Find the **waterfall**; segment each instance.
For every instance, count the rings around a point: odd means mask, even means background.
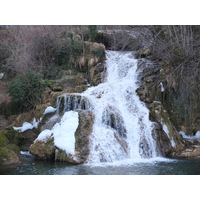
[[[56,116],[62,115],[71,110],[75,110],[79,109],[84,110],[90,110],[94,115],[94,121],[93,128],[89,141],[90,152],[87,161],[89,164],[110,163],[116,163],[127,160],[133,161],[144,160],[157,157],[156,146],[152,136],[153,124],[149,119],[149,111],[143,102],[141,102],[135,91],[139,87],[138,84],[137,61],[134,57],[132,52],[106,51],[106,63],[107,75],[105,81],[97,86],[88,88],[84,93],[68,93],[60,95],[57,99],[57,107]],[[51,118],[48,120],[52,121]]]
[[[107,51],[106,54],[107,57],[106,62],[107,76],[105,82],[98,85],[98,86],[90,88],[83,93],[81,95],[87,98],[91,105],[90,110],[95,114],[95,119],[93,127],[93,131],[90,138],[90,154],[88,160],[89,163],[114,162],[127,159],[135,160],[140,159],[156,157],[156,149],[152,135],[153,124],[149,119],[149,112],[144,103],[140,101],[135,91],[138,87],[137,82],[137,61],[131,52],[125,52]]]

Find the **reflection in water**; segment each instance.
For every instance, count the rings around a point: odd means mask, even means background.
[[[99,166],[79,165],[69,165],[63,162],[57,162],[36,160],[34,157],[25,155],[22,158],[23,165],[15,168],[0,169],[0,174],[9,175],[68,175],[166,175],[185,175],[189,174],[192,175],[196,175],[200,174],[200,159],[186,160],[171,160],[169,159],[165,161],[157,161],[145,163],[134,163],[125,165],[107,166],[103,165]]]

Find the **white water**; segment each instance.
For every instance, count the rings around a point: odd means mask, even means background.
[[[101,164],[112,165],[126,164],[136,162],[146,162],[165,161],[163,159],[157,157],[156,146],[152,136],[153,123],[149,119],[149,111],[143,102],[141,102],[135,91],[139,86],[137,84],[138,80],[137,65],[137,61],[131,52],[122,52],[106,51],[106,62],[107,76],[105,82],[95,87],[91,87],[81,94],[64,94],[58,97],[57,102],[57,115],[60,111],[65,113],[61,119],[61,121],[55,124],[51,130],[43,130],[36,140],[46,140],[46,138],[54,135],[54,142],[56,146],[64,150],[68,153],[74,154],[75,150],[75,140],[74,135],[75,131],[78,126],[78,112],[75,120],[70,121],[68,117],[65,119],[65,115],[67,116],[74,112],[69,110],[83,109],[92,111],[95,117],[93,127],[93,131],[90,137],[90,153],[87,162],[88,164],[97,165]],[[50,107],[46,109],[44,114],[55,111],[55,109]],[[66,132],[72,133],[68,137]],[[74,127],[72,132],[70,132],[71,128],[69,127]]]
[[[91,109],[95,116],[95,120],[90,140],[90,154],[87,162],[91,164],[96,164],[104,162],[111,163],[130,160],[133,161],[141,160],[145,158],[156,158],[157,155],[155,145],[151,134],[152,134],[153,123],[149,119],[149,112],[144,103],[140,101],[135,91],[138,88],[137,83],[137,60],[133,58],[132,52],[119,52],[107,51],[107,59],[106,63],[107,73],[107,77],[105,82],[95,87],[90,88],[81,95],[88,98],[91,104]]]

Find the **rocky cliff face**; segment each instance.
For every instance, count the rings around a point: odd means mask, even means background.
[[[136,57],[139,58],[138,66],[138,70],[140,70],[140,87],[136,90],[141,100],[144,101],[150,110],[150,119],[155,122],[155,126],[153,135],[157,142],[157,147],[160,151],[161,155],[167,156],[184,157],[198,155],[198,145],[193,145],[189,142],[184,139],[179,133],[179,131],[183,131],[189,134],[193,134],[191,130],[191,124],[187,125],[181,118],[183,118],[186,116],[180,116],[180,109],[184,109],[184,107],[177,107],[178,101],[178,98],[176,93],[177,83],[173,79],[169,77],[169,73],[170,67],[166,68],[165,64],[162,65],[154,62],[151,56],[150,49],[141,49],[136,53]],[[198,123],[192,122],[195,126],[196,132],[198,129]],[[194,111],[194,115],[198,112],[198,111]],[[176,98],[177,102],[175,103]]]

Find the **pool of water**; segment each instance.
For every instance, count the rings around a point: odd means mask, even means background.
[[[149,162],[142,162],[117,165],[103,165],[99,166],[81,165],[69,165],[63,162],[44,161],[35,159],[33,156],[28,155],[24,155],[21,159],[23,164],[17,167],[13,168],[8,168],[0,169],[0,174],[3,175],[200,175],[200,159],[181,159],[179,160],[175,159],[171,159],[161,160]]]

